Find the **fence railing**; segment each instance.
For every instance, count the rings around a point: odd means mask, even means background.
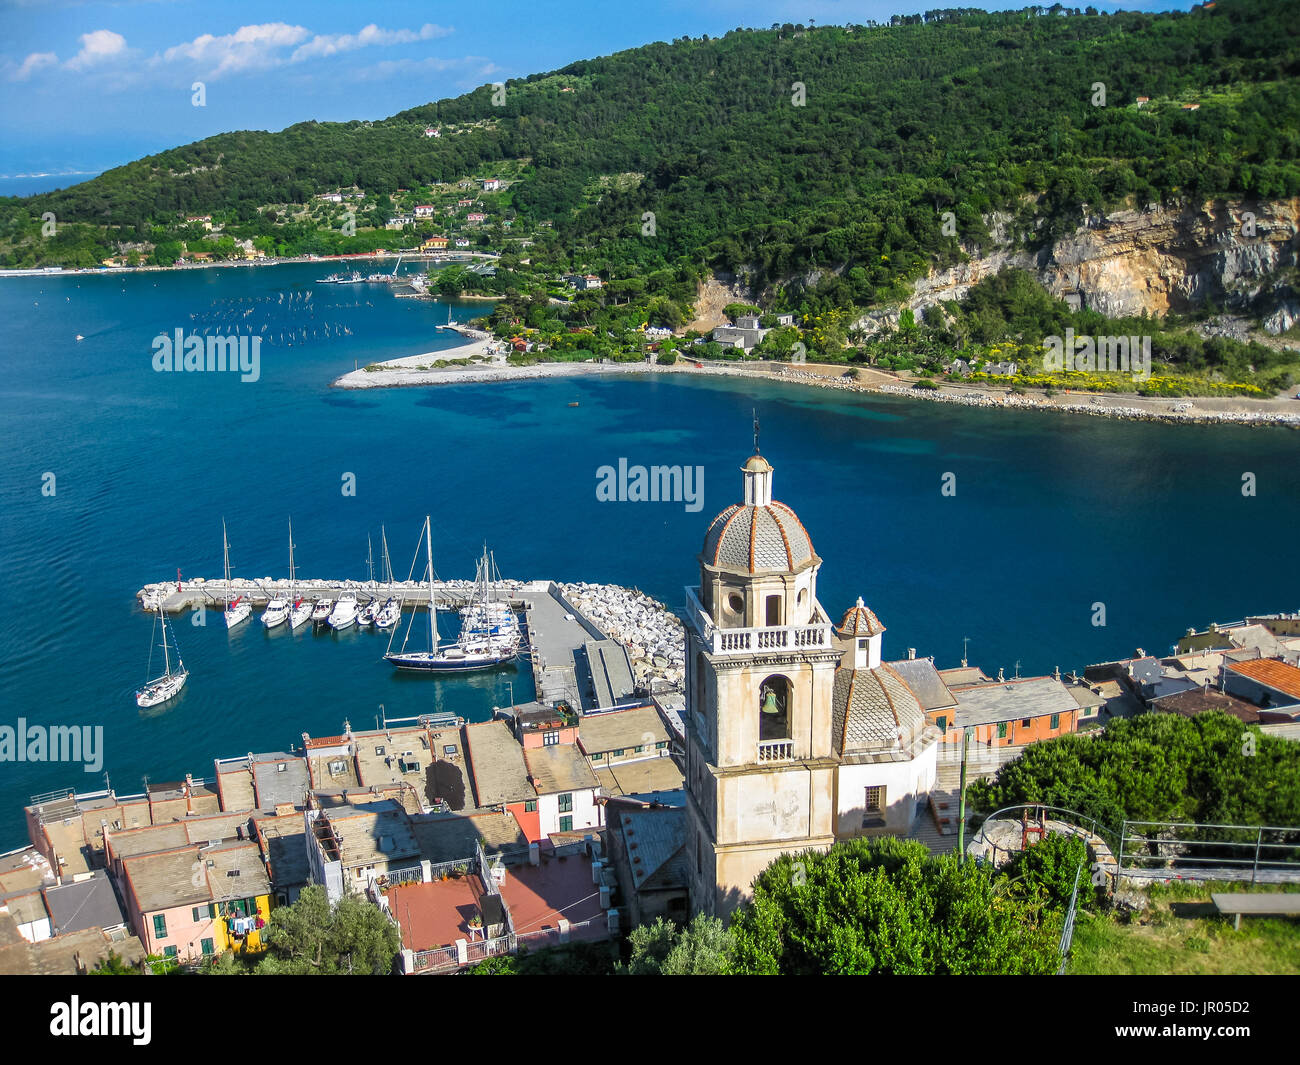
[[[457,968],[459,964],[457,948],[451,945],[413,953],[413,972],[434,971]]]
[[[1222,824],[1135,821],[1126,821],[1122,824],[1117,855],[1121,875],[1139,878],[1202,880],[1248,880],[1252,882],[1300,882],[1300,826],[1266,826]]]

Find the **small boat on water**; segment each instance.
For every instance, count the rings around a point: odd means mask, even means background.
[[[231,591],[231,585],[228,538],[226,532],[226,525],[223,518],[223,548],[226,591],[224,605],[224,617],[227,628],[231,629],[249,618],[252,613],[252,605],[247,597],[233,595]]]
[[[176,696],[184,686],[188,677],[188,672],[184,666],[177,646],[177,667],[173,669],[170,662],[166,616],[160,603],[157,614],[157,620],[161,624],[165,666],[163,674],[150,680],[135,693],[136,703],[144,709],[159,705]],[[147,672],[151,671],[152,651],[151,647],[150,666]]]
[[[328,597],[319,597],[314,602],[310,620],[319,625],[328,623],[330,617],[334,606],[333,600]]]
[[[334,605],[328,619],[331,627],[337,631],[346,629],[354,625],[357,619],[358,603],[356,593],[349,591],[342,594]]]
[[[372,599],[358,610],[356,620],[358,626],[370,626],[374,624],[375,617],[380,605],[378,599]]]

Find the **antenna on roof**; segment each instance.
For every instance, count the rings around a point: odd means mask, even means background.
[[[961,662],[963,668],[967,668],[968,664],[968,660],[967,653],[968,649],[969,637],[963,637],[963,654]]]

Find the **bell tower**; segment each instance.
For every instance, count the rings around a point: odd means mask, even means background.
[[[795,512],[772,497],[773,467],[757,452],[743,465],[743,502],[728,507],[709,525],[699,559],[700,585],[687,589],[686,663],[688,844],[693,908],[725,917],[749,895],[753,878],[782,852],[829,846],[834,842],[835,769],[838,764],[832,741],[832,703],[835,673],[843,651],[815,594],[820,560]]]

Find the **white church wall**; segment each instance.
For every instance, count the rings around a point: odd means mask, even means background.
[[[871,764],[850,764],[840,767],[837,791],[836,838],[848,838],[863,835],[906,833],[912,823],[917,799],[926,797],[934,787],[937,773],[937,744],[930,744],[918,757],[909,761]],[[884,787],[884,824],[863,825],[867,787]]]

